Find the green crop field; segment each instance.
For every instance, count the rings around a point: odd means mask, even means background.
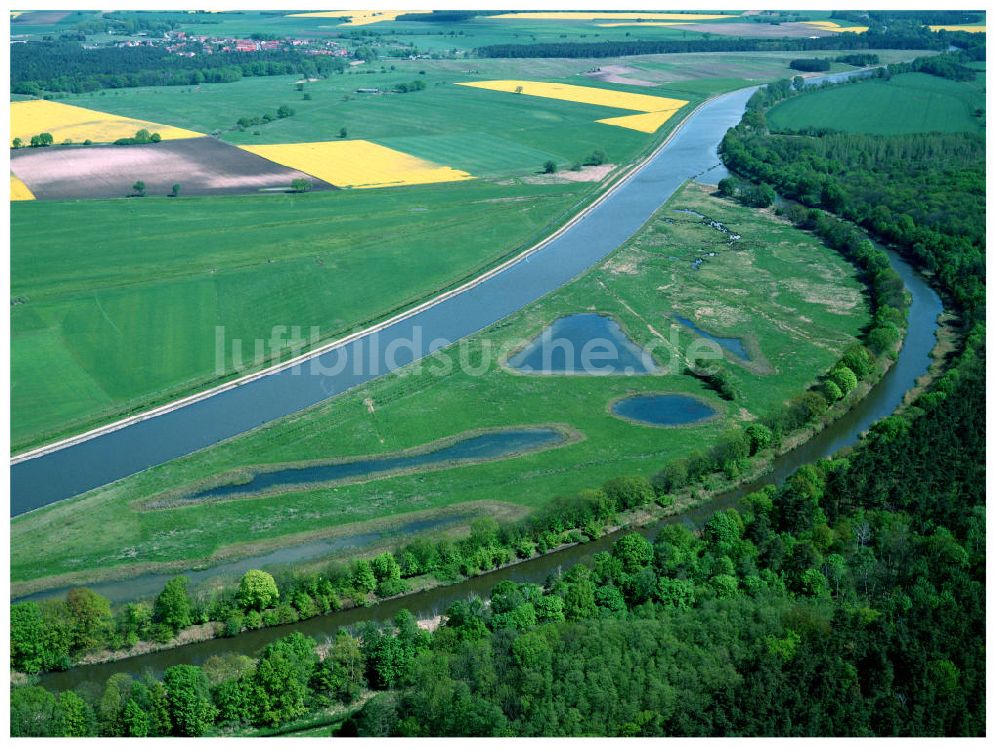
[[[569,167],[599,147],[615,164],[633,157],[652,140],[649,134],[594,122],[626,111],[533,97],[523,97],[453,85],[457,82],[515,77],[511,66],[489,66],[489,72],[461,73],[456,66],[401,64],[394,70],[367,75],[359,73],[339,75],[305,85],[305,92],[296,91],[296,77],[247,78],[232,84],[208,84],[197,87],[155,87],[68,98],[67,103],[184,127],[206,133],[218,131],[223,139],[239,145],[337,140],[341,128],[347,128],[348,138],[369,140],[481,176],[538,171],[547,159]],[[238,131],[236,120],[274,111],[284,103],[295,108],[294,116]],[[357,88],[385,88],[420,78],[428,89],[403,94],[357,94]],[[704,97],[678,96],[665,89],[660,95],[692,101],[691,107]],[[674,116],[677,122],[687,111]]]
[[[845,131],[888,135],[924,132],[985,132],[985,73],[979,74],[976,81],[960,82],[921,73],[909,73],[895,76],[888,81],[878,80],[809,93],[789,99],[768,112],[768,123],[773,128],[794,130],[811,127],[829,127]]]
[[[849,263],[814,239],[765,212],[743,208],[692,185],[677,193],[635,238],[575,281],[480,334],[445,350],[455,363],[460,350],[481,372],[469,373],[456,366],[448,372],[419,363],[308,410],[219,445],[12,521],[12,578],[15,582],[76,572],[91,579],[114,574],[116,566],[136,570],[180,560],[203,560],[224,547],[232,555],[248,544],[280,546],[288,535],[330,531],[347,524],[474,501],[492,500],[532,507],[619,474],[656,472],[667,460],[712,445],[722,432],[763,415],[810,385],[870,321],[863,290]],[[142,509],[151,497],[209,480],[227,471],[266,464],[397,452],[474,429],[543,424],[566,424],[585,438],[558,448],[502,460],[266,496],[154,510]],[[692,319],[714,335],[740,336],[755,355],[752,366],[728,360],[724,366],[744,394],[737,402],[724,402],[678,368],[665,374],[637,376],[532,376],[514,373],[498,364],[504,354],[561,315],[591,310],[613,316],[636,342],[653,349],[661,364],[669,365],[674,340],[682,351],[693,341],[692,334],[671,322],[675,313]],[[693,393],[716,406],[721,418],[695,426],[667,429],[641,426],[610,416],[608,403],[633,392]],[[735,243],[701,217],[719,221],[742,238]],[[44,544],[57,527],[61,544]],[[691,266],[695,258],[705,259],[698,271]]]
[[[470,60],[403,60],[361,65],[345,73],[299,86],[297,76],[246,78],[234,83],[118,89],[66,97],[66,103],[209,133],[239,145],[334,140],[345,127],[350,139],[367,139],[485,177],[536,170],[548,159],[569,166],[599,147],[613,163],[628,159],[650,142],[650,135],[594,122],[625,111],[535,97],[526,98],[453,85],[459,82],[500,79],[548,80],[690,100],[689,108],[711,95],[794,74],[787,65],[797,52],[654,55],[614,59]],[[653,86],[605,83],[586,73],[626,65],[629,79],[645,81]],[[294,116],[240,130],[236,120],[276,111],[281,104],[295,108]],[[423,80],[428,88],[405,94],[358,94],[357,88],[392,88],[396,83]],[[909,59],[919,53],[887,51],[885,61]],[[849,70],[849,66],[835,63],[834,70]],[[686,109],[674,117],[674,123],[684,116]]]
[[[454,283],[542,234],[552,221],[575,207],[592,185],[499,185],[478,181],[474,183],[300,195],[61,202],[26,201],[11,205],[12,236],[19,251],[12,256],[11,360],[12,441],[15,448],[36,443],[210,383],[216,377],[215,326],[224,326],[226,339],[242,338],[249,358],[255,339],[269,340],[272,326],[300,326],[304,337],[316,325],[324,338],[346,333]]]

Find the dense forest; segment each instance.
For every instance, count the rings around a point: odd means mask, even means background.
[[[164,85],[196,85],[202,83],[232,82],[244,77],[297,74],[324,75],[343,68],[346,64],[342,59],[325,56],[308,56],[298,51],[261,51],[253,53],[234,52],[184,57],[171,54],[161,47],[102,47],[87,49],[74,42],[30,42],[11,46],[11,92],[17,94],[40,95],[44,92],[79,93],[101,89]]]
[[[795,70],[806,72],[823,72],[831,70],[831,60],[824,58],[802,58],[790,60],[789,67]]]

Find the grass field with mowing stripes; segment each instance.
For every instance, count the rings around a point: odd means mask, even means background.
[[[11,295],[20,302],[11,307],[12,444],[15,450],[50,440],[216,382],[216,326],[224,326],[226,339],[242,338],[250,360],[255,339],[270,340],[272,326],[300,326],[304,336],[316,325],[325,338],[347,333],[490,266],[522,244],[533,242],[556,218],[569,212],[594,186],[585,184],[501,185],[471,182],[375,191],[338,191],[310,194],[66,202],[24,201],[11,205],[12,234],[19,252],[13,253]],[[231,351],[226,352],[225,367],[233,370]]]

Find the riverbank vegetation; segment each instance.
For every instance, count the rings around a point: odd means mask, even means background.
[[[236,558],[242,543],[281,545],[288,535],[489,497],[538,508],[554,497],[601,486],[610,476],[654,476],[668,461],[706,453],[728,432],[742,432],[752,420],[782,421],[787,407],[795,412],[798,426],[824,415],[828,401],[817,393],[806,394],[867,331],[872,317],[854,267],[817,239],[764,212],[746,209],[693,185],[678,193],[632,241],[582,278],[463,344],[470,372],[458,367],[459,346],[443,350],[454,362],[450,372],[414,365],[296,416],[215,447],[13,521],[15,582],[74,573],[79,583],[114,576],[116,565],[145,565],[186,560],[208,562],[221,546]],[[552,451],[434,472],[432,487],[422,473],[220,502],[208,502],[155,511],[142,509],[149,498],[249,466],[391,453],[470,430],[555,422],[568,424],[588,438]],[[664,364],[677,360],[671,374],[591,377],[526,376],[499,365],[507,355],[561,316],[590,310],[613,316],[633,340],[649,347]],[[609,413],[606,405],[629,394],[666,391],[693,394],[711,401],[724,416],[712,422],[673,429],[636,426]],[[672,319],[680,314],[717,336],[737,336],[747,342],[750,362],[731,356],[712,364],[744,398],[726,402],[684,371],[683,357],[699,336]],[[54,523],[60,528],[61,547],[40,553],[34,541],[48,534]],[[710,492],[732,479],[711,476],[696,470],[700,491]],[[736,479],[747,467],[736,462],[729,469]]]
[[[922,269],[927,271],[960,311],[967,329],[985,320],[985,135],[968,133],[930,133],[915,135],[846,134],[836,130],[836,122],[791,134],[768,129],[768,111],[783,100],[813,97],[790,82],[777,82],[754,95],[739,126],[728,131],[720,150],[728,167],[757,182],[768,182],[781,194],[810,207],[820,207],[868,229],[878,238],[897,246]],[[879,85],[877,80],[844,85],[852,92]]]
[[[849,348],[810,391],[795,397],[759,422],[726,433],[710,449],[689,454],[661,466],[651,481],[641,476],[623,477],[573,495],[562,495],[524,521],[500,526],[485,519],[474,524],[471,536],[455,541],[418,541],[369,561],[364,559],[282,577],[279,595],[264,608],[247,608],[237,588],[223,588],[189,597],[184,579],[173,579],[155,603],[134,602],[111,610],[109,602],[84,589],[75,589],[65,601],[16,604],[19,625],[15,633],[15,670],[61,669],[82,657],[90,659],[107,649],[123,654],[151,649],[141,641],[155,641],[166,644],[184,642],[191,634],[179,632],[192,626],[200,639],[293,622],[443,582],[469,577],[570,544],[596,538],[637,518],[661,515],[691,503],[721,482],[737,482],[761,472],[773,457],[801,440],[801,432],[816,429],[854,403],[852,391],[877,379],[895,350],[905,305],[898,278],[888,268],[884,257],[857,231],[814,210],[810,227],[856,265],[871,290],[878,324],[869,331],[869,346],[878,341],[878,357],[860,342]],[[662,218],[693,246],[707,229],[734,237],[732,228],[691,208],[671,209]],[[69,600],[84,597],[96,603],[103,615],[80,626],[73,624],[76,610]],[[726,205],[691,186],[682,204],[706,210]],[[182,600],[182,618],[170,620],[158,604],[164,598]],[[66,628],[87,628],[87,639],[60,638],[53,633]],[[703,273],[728,275],[724,268]],[[878,335],[888,325],[893,336]],[[752,279],[753,270],[744,268],[743,274]],[[729,222],[729,214],[713,213]]]
[[[575,566],[544,586],[501,582],[486,603],[476,598],[454,602],[440,627],[428,633],[405,610],[390,624],[369,623],[318,644],[299,633],[280,639],[252,657],[215,655],[202,666],[174,665],[160,678],[123,675],[56,696],[40,687],[15,687],[10,698],[14,736],[133,736],[226,734],[246,726],[277,727],[330,705],[352,705],[366,688],[376,692],[335,731],[362,736],[533,735],[979,735],[985,731],[985,415],[980,406],[986,392],[979,337],[943,380],[904,414],[882,421],[851,456],[802,467],[780,488],[769,487],[746,496],[738,509],[715,513],[698,536],[681,525],[666,526],[651,543],[639,534],[626,534],[589,566]],[[274,594],[268,580],[245,588]]]

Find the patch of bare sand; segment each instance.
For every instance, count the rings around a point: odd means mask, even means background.
[[[749,319],[748,316],[737,307],[715,303],[713,306],[703,302],[695,311],[695,320],[700,326],[724,330],[730,330]]]
[[[801,297],[805,302],[824,306],[829,313],[841,315],[849,314],[862,300],[857,290],[836,285],[810,282],[803,280],[781,280],[780,285]]]
[[[624,260],[616,262],[608,262],[604,267],[608,272],[614,275],[634,275],[638,274],[638,262],[634,260]]]
[[[182,630],[172,639],[166,643],[160,643],[153,641],[141,641],[130,648],[95,652],[84,656],[76,663],[80,665],[96,664],[120,660],[140,655],[213,639],[219,634],[216,622],[194,625]]]
[[[643,71],[626,65],[605,65],[596,69],[583,73],[584,76],[605,82],[648,87],[654,87],[658,85],[656,82],[632,77],[632,74],[643,73]]]
[[[416,624],[423,629],[432,632],[434,631],[444,623],[445,619],[445,615],[437,615],[429,618],[417,619]]]
[[[593,166],[587,166],[577,170],[564,170],[549,174],[536,174],[523,177],[522,182],[530,184],[548,184],[571,183],[600,182],[618,166],[615,164],[604,164]]]

